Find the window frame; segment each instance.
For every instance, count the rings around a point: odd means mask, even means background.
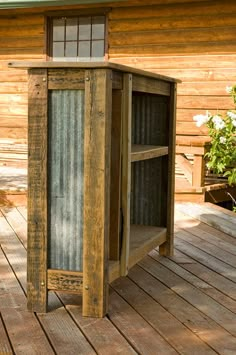
[[[53,19],[58,18],[70,18],[89,17],[104,16],[104,27],[105,25],[104,34],[104,56],[99,61],[108,61],[108,17],[107,15],[110,10],[109,8],[95,9],[84,9],[72,11],[58,11],[48,12],[46,15],[47,37],[46,42],[46,61],[53,61],[53,33]],[[77,56],[75,60],[76,62],[80,62],[79,58],[84,58]],[[62,57],[62,61],[67,62],[66,57]],[[90,57],[89,61],[93,61],[94,57]],[[72,62],[69,59],[68,62]],[[80,61],[83,62],[83,60]],[[91,43],[91,38],[90,41]]]

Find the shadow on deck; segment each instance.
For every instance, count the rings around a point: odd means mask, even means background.
[[[206,215],[214,215],[221,225],[228,225],[229,220],[235,232],[236,218],[226,218],[222,211],[212,210],[210,204],[201,206],[211,210],[206,213],[198,208],[199,218],[204,215],[205,221],[200,221],[186,214],[190,209],[190,205],[176,205],[175,234],[175,256],[171,258],[159,257],[158,250],[154,250],[139,263],[130,270],[128,277],[118,279],[110,285],[110,303],[108,316],[102,319],[81,318],[81,296],[50,292],[49,300],[50,310],[47,314],[36,314],[28,312],[26,306],[26,252],[27,240],[26,207],[1,207],[0,212],[0,262],[1,266],[0,297],[0,354],[96,354],[163,354],[236,354],[236,239],[206,223]],[[197,209],[197,205],[191,204],[191,210]]]

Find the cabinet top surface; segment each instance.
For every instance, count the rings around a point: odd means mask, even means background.
[[[8,65],[9,68],[16,68],[29,69],[34,68],[57,69],[110,69],[123,72],[124,73],[129,73],[151,78],[156,79],[172,82],[180,83],[181,80],[166,76],[139,69],[132,67],[119,64],[107,61],[103,62],[54,62],[44,61],[40,62],[24,61],[15,61],[13,62],[9,62]]]

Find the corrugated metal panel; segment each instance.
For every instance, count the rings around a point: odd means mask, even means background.
[[[102,3],[111,2],[111,0],[23,0],[25,1],[19,0],[9,0],[7,1],[0,1],[0,9],[29,8],[37,7],[52,6],[76,5],[85,4],[92,4],[96,3],[98,4]],[[115,1],[118,2],[124,1],[126,0],[121,0],[119,1]]]
[[[49,211],[50,234],[49,241],[49,267],[54,269],[73,270],[82,271],[83,229],[83,176],[84,154],[84,90],[54,90],[50,92],[49,101],[49,187],[49,198],[50,202]]]
[[[131,174],[131,205],[130,209],[131,215],[131,224],[137,224],[155,226],[165,226],[166,222],[164,211],[166,211],[166,207],[165,203],[167,191],[167,181],[168,177],[162,172],[166,171],[166,165],[168,161],[168,156],[142,161],[132,163]],[[134,93],[132,103],[132,144],[153,145],[168,145],[168,98],[150,94]]]
[[[168,97],[155,95],[138,93],[134,93],[132,101],[132,143],[135,144],[158,145],[168,145]]]
[[[164,170],[162,165],[166,163],[167,157],[161,157],[132,163],[131,178],[131,204],[130,208],[131,220],[131,224],[135,224],[155,226],[165,226],[166,223],[164,214],[166,210],[167,181],[168,177],[163,175]]]

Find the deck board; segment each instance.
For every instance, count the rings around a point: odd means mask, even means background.
[[[82,318],[81,296],[49,292],[49,312],[45,314],[36,314],[27,311],[26,286],[27,209],[23,206],[10,208],[1,207],[0,214],[0,354],[7,354],[96,354],[162,354],[236,354],[236,239],[208,224],[185,214],[183,208],[177,206],[175,224],[175,256],[167,258],[159,255],[158,250],[154,250],[140,262],[131,269],[127,277],[116,280],[111,284],[108,315],[102,319]],[[222,219],[224,225],[230,223],[236,231],[236,222],[231,214],[227,216],[216,209],[218,222]],[[201,207],[201,212],[211,216],[211,206],[206,204]]]

